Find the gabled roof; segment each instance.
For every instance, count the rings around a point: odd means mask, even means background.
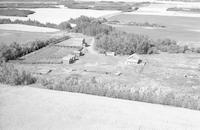
[[[127,59],[141,59],[138,55],[134,53],[135,54],[130,55]]]

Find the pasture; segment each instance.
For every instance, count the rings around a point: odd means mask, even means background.
[[[60,31],[58,29],[54,29],[45,27],[38,27],[29,25],[15,24],[0,24],[0,29],[5,30],[14,30],[19,31],[34,32],[53,32]]]
[[[26,17],[30,14],[33,14],[34,12],[35,11],[25,10],[11,9],[0,9],[0,15],[7,16],[13,16]]]
[[[62,58],[72,53],[77,49],[71,48],[67,48],[55,46],[49,46],[47,47],[46,47],[34,52],[20,58],[20,60],[24,63],[36,64],[37,63],[52,64],[50,63],[54,64],[58,64],[62,63]]]
[[[115,27],[120,30],[130,33],[142,34],[147,35],[152,38],[155,39],[161,39],[168,38],[176,40],[179,42],[181,42],[183,44],[188,44],[192,46],[200,46],[200,31],[199,33],[200,27],[200,18],[182,17],[168,16],[148,15],[128,14],[122,14],[114,16],[113,16],[109,18],[109,21],[113,21],[115,20],[126,23],[131,22],[143,23],[147,22],[149,23],[153,23],[165,26],[166,28],[159,29],[153,28],[138,27],[134,26],[130,26],[112,25]]]

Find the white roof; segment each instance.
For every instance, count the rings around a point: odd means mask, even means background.
[[[141,59],[137,54],[133,54],[129,56],[128,59]]]
[[[62,58],[64,60],[68,60],[73,57],[75,56],[70,54]]]

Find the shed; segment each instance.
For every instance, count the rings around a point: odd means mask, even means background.
[[[130,65],[131,64],[139,64],[143,61],[142,60],[137,54],[133,54],[129,56],[126,61],[126,64]]]
[[[78,59],[82,54],[82,52],[80,51],[73,51],[73,53],[76,59]]]
[[[116,56],[116,53],[114,52],[106,52],[105,55],[108,56]]]

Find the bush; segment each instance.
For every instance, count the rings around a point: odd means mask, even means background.
[[[15,69],[13,65],[9,65],[9,64],[4,63],[0,65],[0,83],[14,85],[27,85],[32,84],[36,82],[36,78],[35,78],[29,73],[25,71],[21,71],[17,69]]]
[[[184,53],[188,50],[190,50],[189,47],[185,45],[186,46],[179,46],[176,41],[170,39],[166,39],[162,40],[158,39],[160,40],[157,40],[156,45],[157,49],[163,52],[176,53]]]
[[[71,23],[65,22],[61,22],[58,26],[59,29],[61,30],[65,30],[72,29],[71,25],[69,24]]]
[[[50,79],[46,80],[45,79],[41,80],[45,88],[50,89],[62,91],[73,92],[89,94],[101,96],[131,100],[137,101],[141,101],[146,102],[159,104],[168,105],[193,109],[200,110],[200,97],[195,97],[191,95],[178,94],[174,92],[170,91],[163,92],[159,90],[161,89],[155,88],[150,88],[152,87],[145,88],[145,86],[141,88],[135,88],[130,86],[130,85],[116,81],[99,81],[94,77],[87,78],[83,77],[80,75],[70,75],[63,80],[57,81],[56,82]]]

